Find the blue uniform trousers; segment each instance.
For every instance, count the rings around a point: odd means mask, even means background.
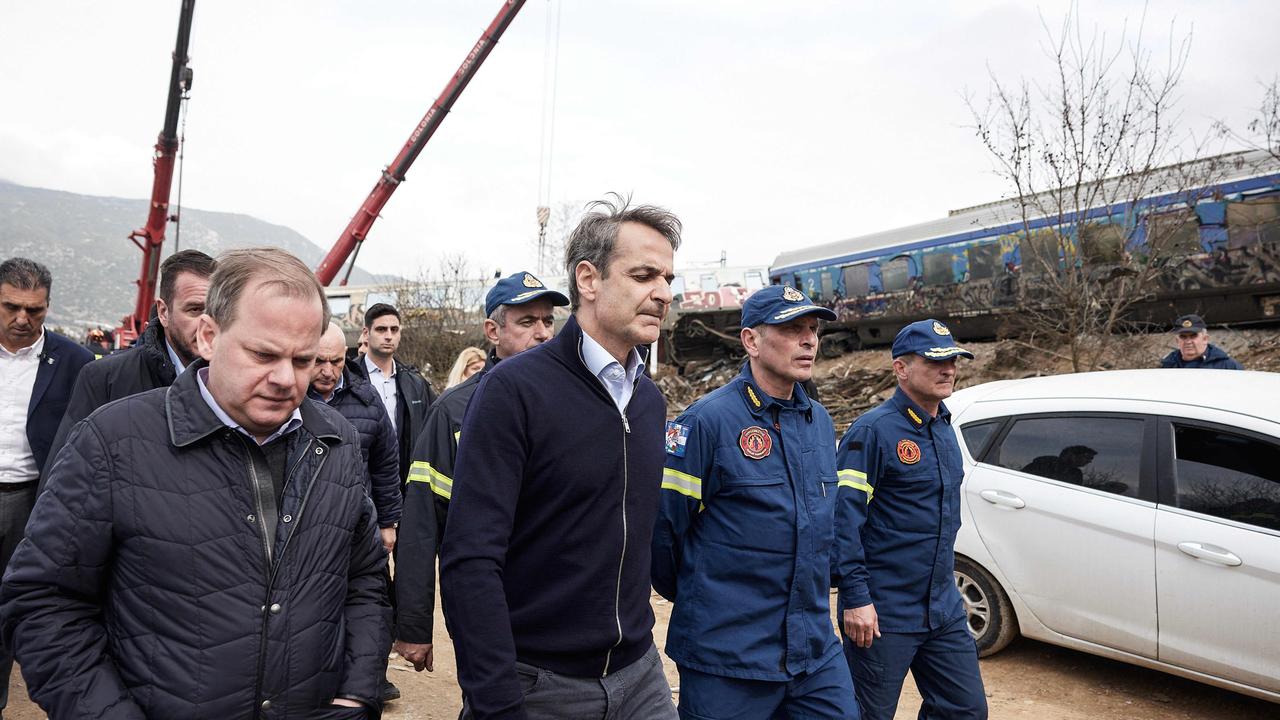
[[[874,639],[870,648],[858,648],[845,636],[843,642],[846,659],[857,690],[857,697],[863,720],[893,720],[905,678],[910,669],[923,700],[917,720],[986,720],[988,713],[975,642],[968,632],[965,617],[961,618],[935,631],[916,633],[900,633],[882,632],[882,637]]]
[[[799,675],[788,681],[749,680],[709,674],[679,666],[680,688],[678,713],[682,720],[761,720],[772,719],[817,720],[859,720],[859,713],[849,673],[840,661],[840,654],[835,654],[817,670]]]

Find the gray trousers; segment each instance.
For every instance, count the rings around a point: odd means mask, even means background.
[[[517,673],[525,692],[524,708],[530,720],[677,720],[677,713],[671,699],[671,691],[656,647],[651,647],[643,657],[632,664],[602,678],[583,678],[560,675],[548,670],[517,662]],[[464,702],[460,720],[473,720],[469,706]]]
[[[0,573],[6,567],[17,546],[23,538],[26,524],[34,504],[37,490],[35,481],[19,489],[0,487]],[[0,642],[0,712],[7,706],[9,682],[13,664],[12,651]]]

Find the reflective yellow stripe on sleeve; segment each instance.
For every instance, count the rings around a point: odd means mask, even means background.
[[[867,478],[866,473],[851,469],[842,469],[838,471],[838,487],[847,487],[854,489],[863,491],[867,496],[867,502],[870,502],[874,493],[874,489],[870,484],[866,482]]]
[[[675,491],[699,501],[702,499],[702,479],[670,468],[664,468],[663,479],[661,488]]]
[[[420,482],[428,484],[434,493],[447,500],[451,500],[452,478],[434,469],[429,463],[421,461],[413,461],[406,482]]]

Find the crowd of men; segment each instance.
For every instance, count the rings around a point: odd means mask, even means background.
[[[945,402],[954,388],[957,357],[971,358],[941,321],[925,320],[903,327],[891,346],[897,392],[854,423],[836,444],[833,420],[810,392],[820,321],[835,315],[792,286],[767,286],[743,305],[740,337],[747,357],[739,375],[667,422],[665,400],[646,372],[667,309],[682,224],[665,209],[617,201],[597,202],[568,238],[568,297],[524,271],[500,279],[487,294],[483,327],[489,351],[474,373],[438,397],[419,370],[397,358],[402,317],[390,304],[370,306],[354,361],[314,274],[294,256],[276,249],[234,250],[216,258],[188,249],[164,261],[155,315],[133,348],[100,357],[44,326],[53,280],[43,264],[19,257],[0,262],[0,527],[2,712],[15,655],[31,696],[52,718],[375,718],[400,691],[385,680],[390,648],[421,670],[434,670],[436,559],[444,617],[455,650],[465,718],[893,718],[908,670],[923,697],[921,718],[986,718],[977,653],[952,576],[954,543],[960,520],[961,455]],[[1196,315],[1175,322],[1179,342],[1166,367],[1232,367]],[[674,603],[666,647],[680,677],[678,709],[652,637],[651,588]],[[838,636],[829,622],[832,587],[838,589]],[[572,312],[557,334],[555,307]]]

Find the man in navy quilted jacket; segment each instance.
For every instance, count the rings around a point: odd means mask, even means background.
[[[365,489],[363,460],[356,430],[339,413],[323,404],[305,401],[319,338],[329,319],[322,288],[306,266],[283,250],[262,248],[228,252],[219,259],[196,336],[199,359],[171,385],[109,403],[73,427],[30,517],[28,537],[17,548],[0,587],[0,629],[19,662],[31,696],[51,717],[120,720],[258,718],[267,720],[376,718],[379,685],[390,644],[390,614],[383,577],[387,556],[378,539],[375,511]]]

